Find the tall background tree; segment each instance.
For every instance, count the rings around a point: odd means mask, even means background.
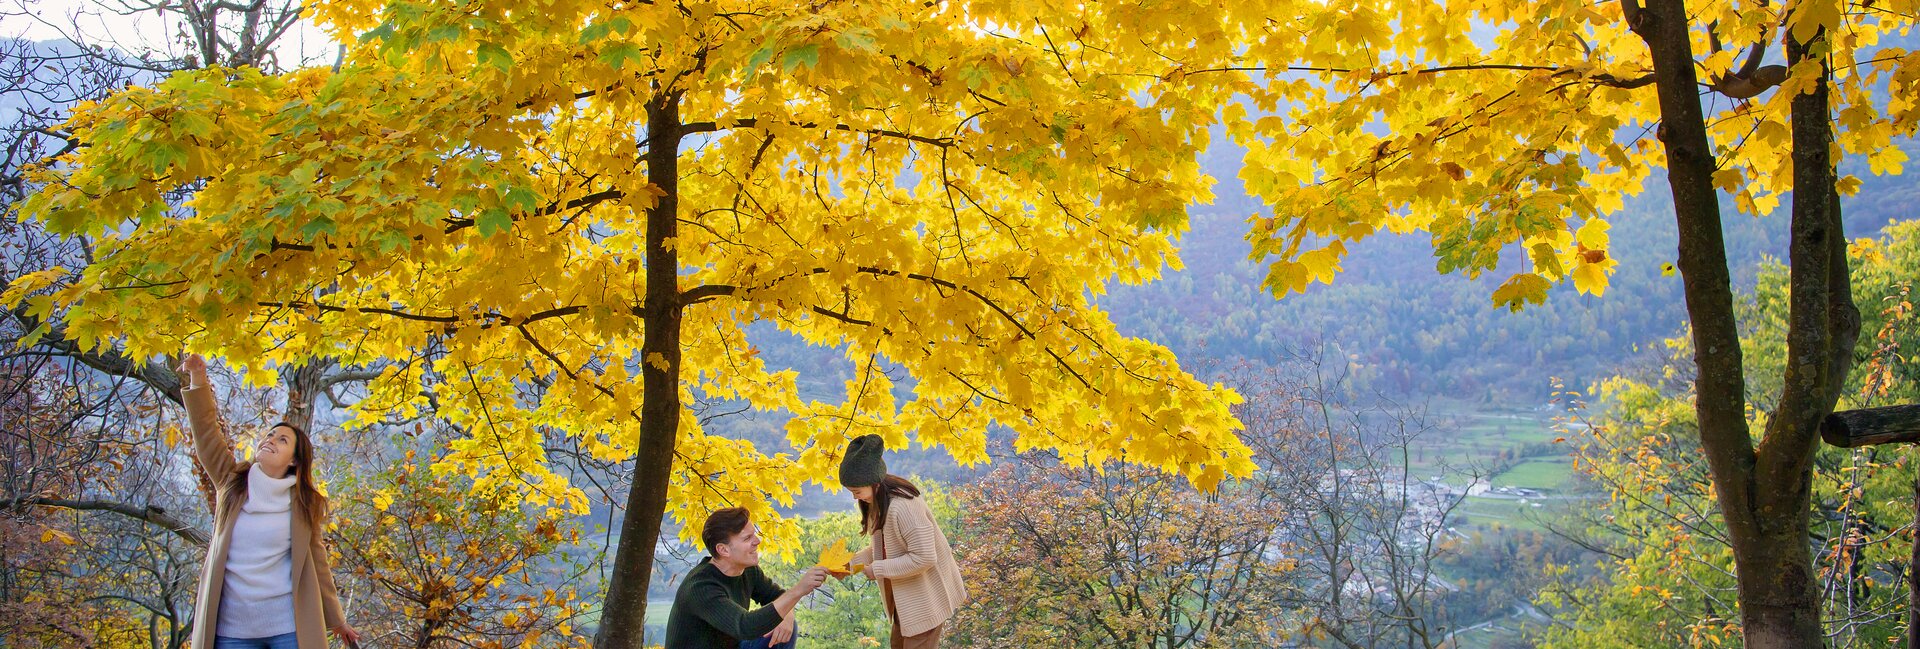
[[[1716,515],[1709,468],[1700,450],[1692,391],[1689,342],[1683,332],[1671,342],[1673,357],[1661,366],[1604,382],[1589,433],[1576,436],[1580,466],[1609,496],[1607,505],[1578,513],[1566,532],[1602,554],[1605,579],[1590,584],[1568,578],[1544,599],[1561,610],[1565,625],[1555,625],[1544,641],[1555,647],[1654,646],[1738,642],[1741,634],[1732,551],[1725,522]],[[1836,647],[1900,647],[1907,627],[1910,565],[1914,536],[1914,458],[1910,452],[1883,447],[1845,449],[1828,446],[1815,454],[1811,499],[1813,515],[1809,539],[1826,642]],[[1913,310],[1912,287],[1920,266],[1920,223],[1909,221],[1892,226],[1881,236],[1852,242],[1853,291],[1862,307],[1863,334],[1855,351],[1863,370],[1850,376],[1840,403],[1851,409],[1920,400],[1920,369],[1912,352],[1920,343],[1920,321]],[[1747,386],[1749,399],[1762,404],[1778,393],[1779,368],[1787,363],[1785,334],[1790,308],[1788,267],[1777,263],[1763,269],[1756,289],[1735,302],[1745,324],[1743,361],[1756,380]]]
[[[1281,296],[1333,278],[1348,247],[1382,232],[1430,232],[1440,272],[1508,274],[1492,300],[1514,308],[1541,301],[1555,282],[1569,281],[1581,292],[1601,294],[1616,263],[1609,252],[1606,217],[1658,167],[1664,167],[1680,244],[1675,260],[1682,277],[1691,327],[1698,431],[1735,558],[1740,622],[1748,647],[1817,646],[1823,639],[1808,540],[1809,484],[1819,420],[1831,411],[1850,367],[1859,320],[1849,291],[1838,196],[1860,187],[1857,177],[1835,175],[1846,155],[1862,157],[1873,173],[1896,173],[1905,157],[1890,141],[1913,133],[1915,115],[1908,103],[1918,59],[1881,41],[1903,31],[1915,14],[1907,5],[1810,0],[1796,3],[1628,1],[1614,3],[1372,4],[1330,12],[1322,30],[1303,37],[1326,47],[1259,67],[1267,76],[1305,72],[1320,82],[1269,85],[1295,104],[1288,118],[1233,131],[1251,149],[1241,178],[1274,208],[1251,231],[1256,255],[1271,256],[1268,286]],[[1770,215],[1789,189],[1791,310],[1778,394],[1750,410],[1721,222],[1720,192],[1747,214]]]

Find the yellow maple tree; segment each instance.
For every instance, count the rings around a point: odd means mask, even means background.
[[[560,435],[600,460],[636,463],[597,643],[634,647],[662,514],[692,524],[720,506],[747,504],[777,542],[793,535],[771,509],[809,481],[828,483],[848,437],[878,431],[896,448],[917,440],[968,462],[984,461],[988,428],[1007,427],[1018,450],[1052,449],[1083,462],[1128,461],[1180,474],[1204,488],[1254,468],[1229,409],[1239,397],[1191,377],[1162,346],[1122,335],[1094,302],[1111,284],[1148,281],[1178,262],[1173,237],[1186,228],[1186,207],[1212,198],[1196,159],[1216,106],[1171,97],[1165,106],[1141,101],[1168,68],[1149,46],[1107,53],[1092,45],[1151,15],[1141,10],[1065,12],[1021,3],[637,3],[559,0],[530,11],[521,3],[339,0],[313,9],[349,47],[340,66],[275,75],[230,67],[183,73],[76,109],[69,131],[81,146],[38,175],[47,185],[22,210],[55,232],[91,240],[91,264],[18,279],[6,297],[84,346],[118,345],[134,358],[189,349],[224,356],[258,382],[312,357],[381,371],[354,407],[357,424],[429,411],[469,435],[450,444],[437,469],[470,473],[479,489],[514,488],[531,501],[584,511],[584,495],[548,466],[544,440]],[[841,403],[802,399],[796,370],[768,367],[747,339],[753,322],[844,352],[855,368]],[[707,433],[687,407],[707,398],[790,412],[789,449],[766,449]],[[1155,38],[1180,43],[1186,35],[1162,29]]]

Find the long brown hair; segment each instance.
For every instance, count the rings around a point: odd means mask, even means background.
[[[876,485],[870,503],[862,501],[858,503],[861,514],[862,529],[870,534],[879,532],[884,526],[890,503],[892,497],[916,498],[921,495],[920,490],[907,479],[889,473]]]
[[[308,520],[309,528],[314,533],[320,533],[324,523],[324,497],[319,493],[313,477],[314,447],[306,431],[300,427],[281,420],[268,427],[268,431],[283,426],[294,432],[295,445],[292,466],[297,479],[294,489],[294,496]],[[236,498],[247,489],[247,474],[253,463],[248,463],[240,466],[224,487],[226,501],[234,504]]]

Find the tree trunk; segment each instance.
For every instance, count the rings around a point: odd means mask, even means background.
[[[1821,421],[1832,412],[1852,363],[1852,353],[1858,334],[1858,313],[1853,303],[1835,182],[1824,32],[1816,32],[1804,43],[1786,29],[1788,65],[1811,60],[1822,66],[1820,77],[1809,91],[1791,98],[1794,176],[1789,263],[1790,298],[1787,336],[1788,348],[1783,387],[1758,449],[1756,474],[1748,478],[1748,485],[1766,485],[1754,494],[1749,533],[1765,540],[1735,553],[1750,555],[1755,566],[1740,566],[1742,609],[1748,647],[1822,647],[1819,594],[1813,575],[1809,524],[1811,477]]]
[[[1679,257],[1698,371],[1695,389],[1699,432],[1735,558],[1745,646],[1754,649],[1821,647],[1824,643],[1809,546],[1809,503],[1811,468],[1818,423],[1831,409],[1848,364],[1834,355],[1850,355],[1853,336],[1837,325],[1851,306],[1827,144],[1831,137],[1824,83],[1813,93],[1794,98],[1795,182],[1791,265],[1792,301],[1788,335],[1790,364],[1780,404],[1758,449],[1753,444],[1745,416],[1745,383],[1717,197],[1711,181],[1715,162],[1700,103],[1686,9],[1681,0],[1655,0],[1642,10],[1634,0],[1622,2],[1630,27],[1647,41],[1652,55],[1661,112],[1660,138],[1665,146],[1679,238]],[[1790,58],[1806,55],[1806,49],[1790,39]]]
[[[1745,646],[1751,649],[1807,649],[1825,646],[1816,581],[1813,577],[1806,509],[1795,512],[1751,512],[1745,517],[1762,525],[1772,524],[1780,527],[1772,533],[1760,537],[1745,531],[1749,538],[1744,542],[1728,528],[1736,545],[1735,558],[1741,617]],[[1783,494],[1769,500],[1784,499]]]
[[[282,416],[282,420],[311,434],[317,399],[329,371],[336,366],[331,360],[314,359],[295,369],[282,378],[287,394]]]
[[[671,241],[677,232],[677,161],[680,124],[677,93],[666,91],[648,105],[647,154],[648,180],[663,193],[647,211],[646,300],[641,312],[645,327],[642,351],[643,401],[634,475],[595,644],[600,649],[640,649],[643,645],[647,593],[667,495],[681,413],[679,372],[681,365],[680,333],[682,308],[678,282],[678,261]]]

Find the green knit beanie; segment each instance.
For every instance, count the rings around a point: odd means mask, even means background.
[[[886,477],[887,471],[883,456],[885,448],[883,439],[879,435],[869,434],[851,440],[841,461],[839,471],[840,482],[847,488],[877,485]]]

